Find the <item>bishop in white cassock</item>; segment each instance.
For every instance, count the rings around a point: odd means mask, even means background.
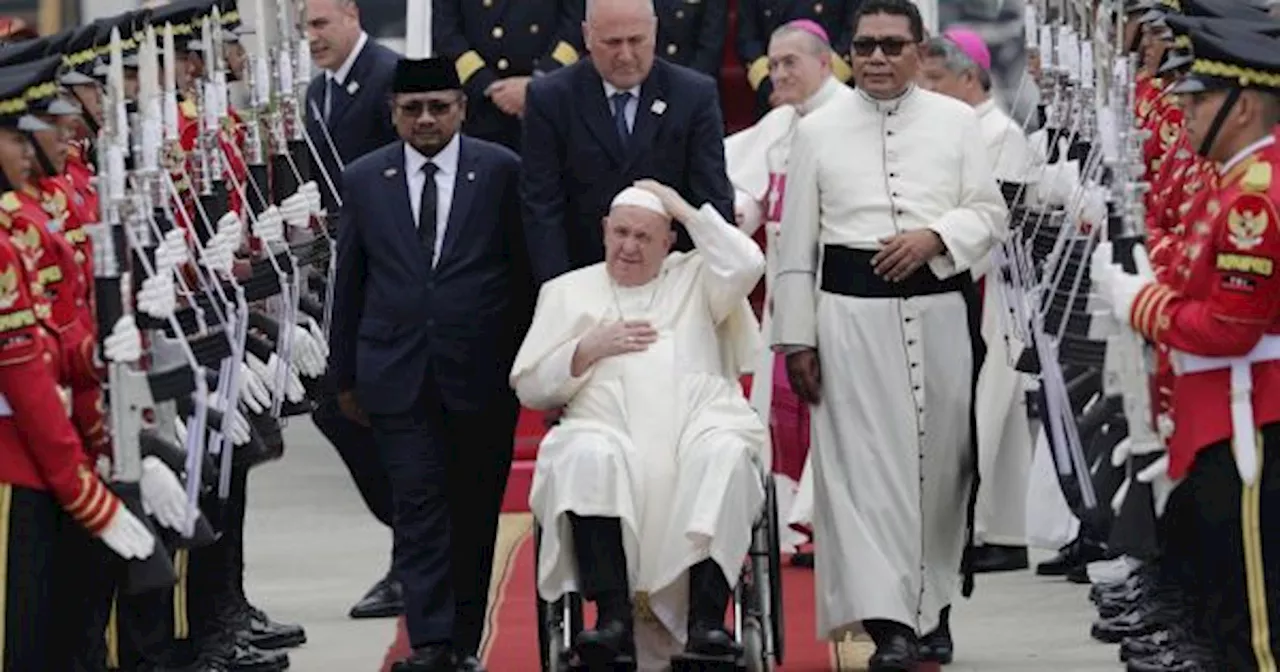
[[[752,126],[725,139],[726,167],[735,190],[735,206],[739,227],[749,236],[754,236],[763,224],[767,265],[762,316],[762,332],[770,332],[773,278],[776,274],[783,197],[785,193],[787,159],[793,135],[800,119],[830,100],[846,86],[833,76],[830,63],[834,57],[825,29],[811,20],[796,20],[777,28],[771,37],[767,48],[774,94],[782,102]],[[796,496],[807,469],[810,438],[808,413],[787,383],[782,356],[763,346],[752,377],[750,404],[771,425],[773,464],[780,520],[792,527],[808,528],[811,524],[812,496]],[[794,551],[806,538],[792,529],[783,529],[781,542],[784,552]]]
[[[978,438],[979,470],[983,483],[975,508],[975,544],[979,545],[972,560],[974,571],[1004,571],[1025,569],[1028,565],[1026,546],[1026,500],[1033,453],[1021,374],[1012,365],[1024,347],[1012,330],[1005,292],[1008,286],[998,274],[987,276],[994,260],[990,256],[972,270],[975,280],[982,280],[983,305],[982,336],[989,350],[979,373],[975,401]],[[1040,160],[1021,127],[1003,111],[991,94],[990,53],[982,37],[973,30],[954,28],[925,44],[921,83],[925,87],[971,105],[978,114],[980,128],[994,176],[1008,200],[1018,196],[1041,174]]]
[[[773,344],[788,353],[787,371],[798,394],[813,403],[817,630],[832,639],[866,628],[878,645],[871,669],[911,669],[919,660],[919,635],[932,631],[958,587],[973,472],[972,405],[976,360],[982,356],[976,289],[969,272],[1006,233],[1006,208],[991,170],[976,115],[970,106],[914,86],[922,31],[918,10],[908,0],[877,0],[864,6],[854,30],[854,71],[859,90],[845,93],[801,120],[791,149],[774,304]]]
[[[597,627],[579,636],[578,653],[605,661],[631,653],[632,597],[687,649],[716,656],[738,648],[723,627],[724,612],[750,544],[753,522],[764,503],[762,472],[768,461],[765,428],[744,397],[738,378],[758,355],[758,326],[746,298],[763,274],[765,261],[757,245],[709,206],[694,210],[673,189],[643,181],[616,196],[605,225],[606,261],[558,277],[542,287],[531,329],[514,362],[510,380],[524,406],[564,411],[540,446],[530,498],[531,511],[543,527],[537,575],[540,596],[553,601],[571,590],[598,604]],[[684,224],[696,246],[692,253],[670,253],[672,217]]]

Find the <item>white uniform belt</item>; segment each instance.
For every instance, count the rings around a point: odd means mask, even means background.
[[[1252,350],[1240,357],[1207,357],[1176,351],[1172,355],[1172,363],[1178,376],[1220,370],[1230,370],[1230,404],[1232,427],[1232,449],[1239,474],[1246,485],[1253,485],[1256,481],[1259,469],[1257,433],[1252,404],[1252,364],[1280,360],[1280,335],[1264,335]]]

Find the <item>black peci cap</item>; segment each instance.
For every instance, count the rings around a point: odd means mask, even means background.
[[[422,59],[401,58],[397,63],[392,84],[392,93],[420,93],[463,89],[456,68],[451,60],[441,57]]]

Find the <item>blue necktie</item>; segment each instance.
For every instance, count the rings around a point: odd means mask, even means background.
[[[633,95],[628,92],[616,92],[611,97],[611,101],[613,109],[615,124],[621,143],[624,148],[628,145],[630,130],[627,122],[626,113],[626,107]]]

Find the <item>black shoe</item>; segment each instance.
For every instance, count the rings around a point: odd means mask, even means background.
[[[242,630],[242,635],[252,645],[263,650],[274,650],[298,647],[307,641],[305,631],[300,625],[279,623],[271,620],[262,610],[249,606],[245,625]]]
[[[449,647],[444,645],[433,645],[415,649],[407,658],[392,665],[391,672],[454,672],[456,666],[453,654]]]
[[[477,656],[471,655],[459,659],[456,668],[458,672],[487,672],[487,670]]]
[[[869,660],[868,672],[916,672],[920,659],[919,644],[914,637],[904,634],[895,633],[887,637],[881,642],[877,642],[876,650]]]
[[[1091,633],[1093,638],[1106,643],[1119,643],[1126,638],[1145,635],[1172,625],[1184,623],[1186,614],[1181,605],[1162,599],[1153,598],[1138,604],[1134,609],[1114,618],[1097,620],[1092,626]]]
[[[618,619],[610,619],[597,624],[595,629],[585,630],[578,634],[575,643],[575,651],[586,669],[610,669],[615,663],[634,656],[634,638],[630,624]]]
[[[1126,664],[1126,672],[1219,672],[1221,668],[1217,666],[1211,653],[1199,645],[1189,644],[1182,644],[1166,650],[1147,658],[1137,658],[1129,660]]]
[[[743,650],[741,645],[722,627],[706,629],[691,624],[688,633],[688,639],[685,650],[689,654],[708,657],[737,657],[741,655]]]
[[[719,566],[710,559],[701,561],[690,567],[688,579],[690,592],[688,618],[688,639],[685,651],[696,656],[717,657],[740,656],[743,648],[724,627],[724,616],[733,592]]]
[[[949,627],[950,605],[942,610],[938,627],[933,631],[923,637],[919,643],[919,660],[923,662],[935,662],[945,666],[953,661],[954,653],[954,645]]]
[[[985,545],[974,548],[971,564],[971,568],[974,573],[991,573],[1026,570],[1029,566],[1028,552],[1025,546]]]
[[[398,617],[404,613],[403,591],[401,584],[389,576],[383,578],[372,587],[359,602],[352,607],[348,616],[353,619],[364,619]]]
[[[1164,651],[1172,648],[1188,637],[1181,627],[1171,626],[1144,635],[1125,638],[1119,648],[1119,658],[1122,663],[1130,660],[1154,657]]]
[[[280,652],[271,652],[263,651],[244,642],[237,642],[230,660],[230,669],[234,672],[280,672],[289,668],[288,655]]]
[[[1078,539],[1059,549],[1059,553],[1054,557],[1036,566],[1036,574],[1042,576],[1066,576],[1072,568],[1103,559],[1105,555],[1104,549],[1095,544]]]

